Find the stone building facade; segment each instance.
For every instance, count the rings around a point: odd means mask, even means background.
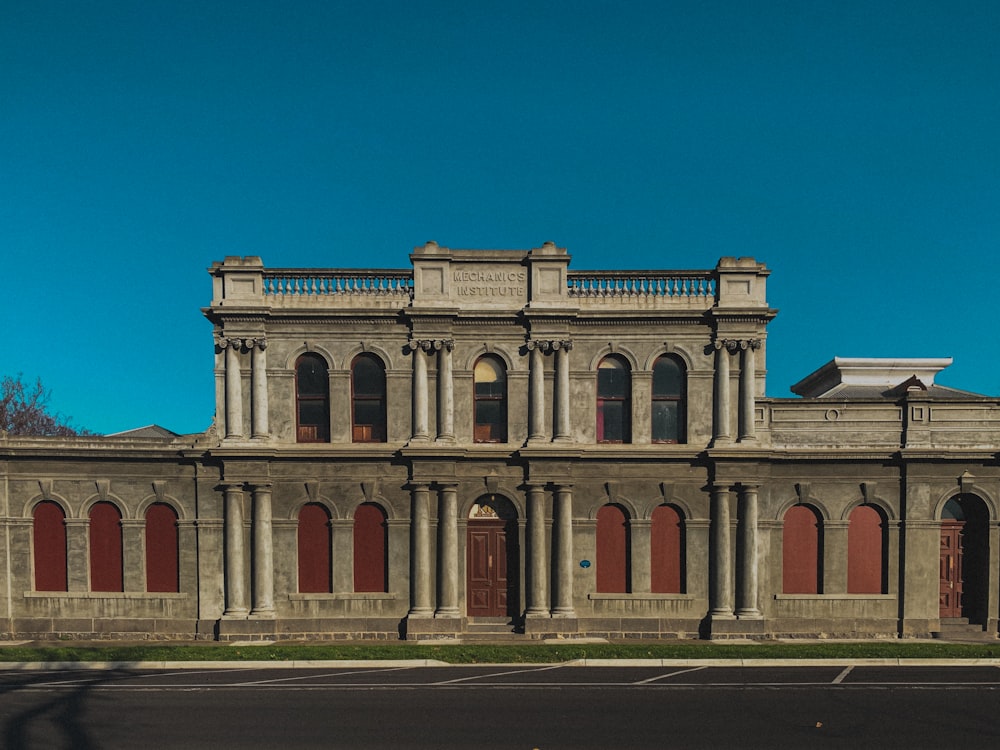
[[[697,271],[574,271],[566,251],[550,243],[528,251],[452,250],[430,243],[413,251],[410,268],[393,270],[267,269],[258,257],[230,257],[210,268],[214,293],[205,313],[214,328],[217,417],[205,434],[178,436],[157,430],[70,439],[0,436],[0,622],[6,638],[440,638],[504,632],[520,637],[926,637],[956,623],[996,635],[1000,608],[1000,400],[938,386],[933,377],[948,360],[834,360],[796,385],[797,398],[765,398],[767,326],[776,314],[766,297],[767,267],[750,258],[722,258],[714,269]]]

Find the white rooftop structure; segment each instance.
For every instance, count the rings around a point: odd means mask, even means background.
[[[793,385],[790,391],[805,398],[821,398],[838,395],[845,390],[858,388],[888,390],[900,385],[906,381],[915,378],[925,389],[933,386],[935,375],[953,363],[953,358],[862,358],[834,357],[834,359]]]

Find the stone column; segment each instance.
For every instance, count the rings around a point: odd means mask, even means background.
[[[89,518],[67,518],[63,521],[66,529],[67,561],[67,590],[81,592],[90,590],[89,539]]]
[[[714,392],[714,403],[713,418],[714,426],[713,445],[729,443],[731,439],[730,428],[730,384],[729,341],[719,339],[715,341],[716,358]]]
[[[354,523],[353,519],[331,519],[332,567],[332,588],[334,593],[348,593],[354,591],[354,554],[353,533]]]
[[[412,415],[413,424],[411,440],[415,442],[429,441],[428,410],[428,380],[425,347],[430,342],[411,340],[408,344],[413,356]]]
[[[739,535],[740,543],[739,578],[740,582],[738,596],[736,615],[742,619],[754,619],[762,617],[758,605],[758,484],[741,484],[739,490]]]
[[[755,351],[760,348],[762,342],[758,339],[740,341],[741,353],[741,365],[739,385],[739,442],[748,442],[756,440],[755,423]]]
[[[631,593],[648,593],[651,589],[651,519],[630,519],[629,524],[631,535]]]
[[[527,489],[528,584],[526,616],[549,616],[549,605],[547,599],[547,583],[548,579],[546,551],[546,500],[544,488],[541,484],[530,484]]]
[[[435,346],[438,350],[437,407],[438,416],[437,423],[437,442],[453,442],[455,438],[454,427],[454,397],[452,351],[454,347],[454,340],[435,341]]]
[[[250,615],[260,617],[274,617],[274,579],[272,517],[272,486],[268,483],[253,486],[253,517],[252,521],[253,551],[253,608]]]
[[[733,617],[732,594],[732,569],[730,539],[730,488],[724,485],[713,485],[711,492],[711,520],[710,615],[714,617],[729,618]]]
[[[530,341],[526,344],[530,354],[529,367],[529,441],[543,440],[545,436],[545,389],[544,366],[544,355],[539,342]]]
[[[431,590],[429,578],[431,567],[429,500],[429,487],[425,484],[413,484],[411,488],[411,569],[410,573],[411,587],[411,608],[409,612],[410,617],[431,616],[434,611],[431,601]]]
[[[225,589],[226,605],[224,617],[243,617],[247,616],[244,532],[243,494],[241,485],[237,484],[224,485],[225,501],[224,531],[225,537]]]
[[[458,617],[458,568],[457,484],[446,484],[439,487],[438,543],[438,605],[434,617]]]
[[[569,352],[573,346],[573,342],[568,340],[552,342],[556,358],[556,406],[554,442],[572,442],[571,427],[570,375]]]
[[[572,485],[560,484],[556,489],[553,537],[553,553],[556,559],[556,568],[557,572],[552,613],[552,617],[576,617],[573,602],[573,578],[574,570],[572,514]]]
[[[242,391],[242,379],[240,359],[240,351],[242,344],[241,339],[220,339],[220,346],[226,350],[225,373],[225,388],[226,416],[225,437],[230,438],[244,438]]]
[[[252,392],[251,390],[252,438],[261,439],[269,437],[267,369],[266,354],[267,341],[262,337],[251,342]]]
[[[123,560],[123,583],[125,592],[146,592],[146,578],[145,574],[147,567],[144,553],[145,549],[145,520],[140,518],[134,519],[125,519],[121,520],[122,534]]]

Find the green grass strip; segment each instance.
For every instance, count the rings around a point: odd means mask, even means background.
[[[433,659],[455,664],[520,663],[562,662],[577,659],[741,659],[988,658],[1000,658],[1000,643],[962,644],[922,641],[901,643],[876,641],[857,643],[788,643],[732,644],[705,642],[643,644],[639,643],[503,645],[471,644],[419,645],[410,643],[294,644],[228,645],[217,644],[115,645],[0,646],[0,662],[47,662],[228,661],[267,661]]]

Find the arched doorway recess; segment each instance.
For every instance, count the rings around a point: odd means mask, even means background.
[[[467,561],[467,613],[469,617],[503,617],[515,619],[519,616],[519,553],[517,511],[511,502],[502,496],[486,495],[477,500],[469,512],[466,543]]]
[[[973,624],[985,624],[988,612],[989,558],[989,533],[988,512],[984,502],[974,495],[959,495],[948,500],[942,509],[940,553],[940,618],[945,619],[962,618]]]

